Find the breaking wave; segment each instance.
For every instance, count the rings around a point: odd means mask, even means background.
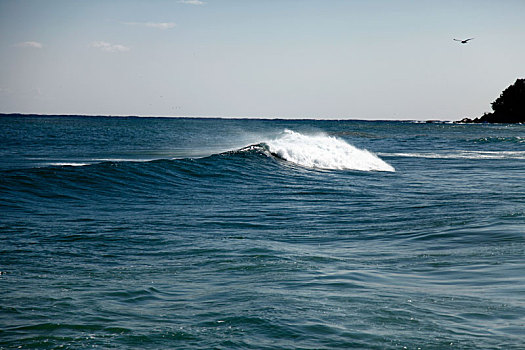
[[[312,135],[306,135],[290,130],[285,130],[282,134],[275,138],[263,142],[257,145],[253,145],[245,147],[240,151],[248,151],[258,148],[262,148],[265,153],[295,164],[301,166],[312,168],[334,170],[384,171],[393,172],[395,171],[394,167],[384,161],[376,155],[365,149],[359,149],[339,138],[322,134]]]

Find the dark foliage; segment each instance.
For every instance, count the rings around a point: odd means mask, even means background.
[[[525,79],[517,79],[514,84],[506,88],[496,100],[492,104],[493,113],[486,113],[481,117],[473,120],[466,118],[461,121],[463,122],[486,123],[525,123]]]

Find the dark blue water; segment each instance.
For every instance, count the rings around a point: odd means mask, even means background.
[[[54,117],[1,117],[0,126],[0,348],[63,348],[306,349],[358,348],[375,349],[522,349],[525,345],[525,125],[467,125],[390,122]]]

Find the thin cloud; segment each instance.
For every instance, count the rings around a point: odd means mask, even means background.
[[[147,27],[160,29],[164,30],[174,28],[177,24],[173,22],[124,22],[124,24],[138,26],[142,26]]]
[[[12,89],[10,88],[6,88],[0,87],[0,95],[8,95],[12,93]]]
[[[194,5],[204,5],[205,3],[205,2],[198,0],[179,0],[178,2],[180,3]]]
[[[119,44],[112,44],[107,42],[101,41],[97,41],[90,44],[90,47],[101,49],[102,51],[111,52],[123,52],[128,51],[131,49],[129,47]]]
[[[16,44],[15,46],[23,48],[35,48],[39,49],[43,48],[43,44],[39,42],[33,41],[27,41],[25,42],[21,42]]]

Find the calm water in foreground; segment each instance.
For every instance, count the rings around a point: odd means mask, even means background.
[[[525,125],[465,125],[392,122],[56,117],[0,117],[0,348],[62,348],[307,349],[359,348],[368,349],[521,349],[525,348]]]

